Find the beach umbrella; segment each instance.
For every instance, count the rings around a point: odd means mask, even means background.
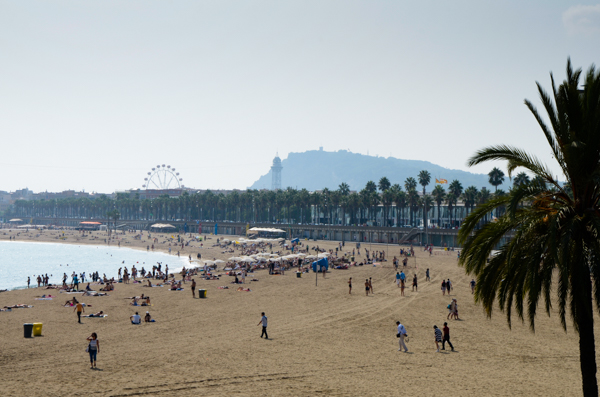
[[[225,261],[218,259],[219,260],[215,260],[214,263],[216,264],[225,263]]]
[[[322,258],[330,256],[330,254],[326,252],[321,252],[323,253],[319,253],[318,256],[320,258]]]
[[[250,257],[247,257],[243,259],[242,262],[249,263],[251,263],[255,261],[254,259]]]
[[[314,255],[308,255],[304,258],[309,259],[315,259],[318,258]]]

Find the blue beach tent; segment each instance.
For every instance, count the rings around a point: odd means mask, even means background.
[[[319,272],[323,271],[323,267],[326,270],[328,270],[328,262],[327,258],[322,258],[317,261],[313,262],[312,265],[313,272],[317,272],[317,266],[319,266]]]

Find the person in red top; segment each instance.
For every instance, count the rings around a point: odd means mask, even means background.
[[[447,322],[445,322],[443,328],[443,335],[442,346],[442,350],[445,350],[445,343],[447,342],[451,348],[451,351],[455,351],[454,350],[452,343],[450,342],[449,327],[448,328]]]

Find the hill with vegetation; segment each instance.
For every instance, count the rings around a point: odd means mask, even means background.
[[[299,189],[305,188],[310,191],[320,190],[324,188],[335,190],[343,182],[347,183],[351,190],[359,191],[370,181],[378,182],[382,177],[387,177],[392,184],[399,184],[403,186],[405,180],[410,177],[417,178],[420,171],[425,170],[429,172],[432,178],[430,186],[435,184],[435,178],[445,179],[449,182],[456,179],[464,186],[474,186],[480,189],[484,187],[491,189],[488,179],[488,175],[471,173],[465,171],[448,169],[427,161],[398,159],[391,157],[385,158],[354,153],[344,150],[332,152],[317,150],[300,153],[289,153],[288,157],[282,161],[282,188],[292,187]],[[261,177],[248,188],[252,189],[270,189],[272,179],[271,170]],[[498,188],[507,189],[507,181]]]

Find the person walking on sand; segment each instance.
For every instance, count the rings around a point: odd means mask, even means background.
[[[408,352],[408,350],[404,341],[405,337],[407,337],[407,333],[405,328],[399,321],[396,322],[397,328],[397,338],[399,338],[399,347],[398,351],[400,351],[404,348],[404,352]]]
[[[446,288],[446,282],[444,279],[441,284],[441,288],[443,296],[445,296]]]
[[[27,282],[27,287],[29,290],[30,286],[30,278],[28,275]]]
[[[445,343],[447,342],[451,348],[451,351],[455,351],[454,350],[452,343],[450,342],[449,327],[447,326],[447,322],[444,322],[443,332],[442,349],[443,350],[445,350]]]
[[[257,325],[257,326],[262,324],[262,332],[260,337],[262,338],[264,334],[266,340],[267,338],[268,340],[267,327],[267,318],[264,311],[261,314],[261,319]]]
[[[418,293],[417,277],[417,276],[418,275],[414,274],[412,287],[412,291],[415,292],[415,289]]]
[[[434,328],[435,340],[436,348],[436,352],[440,353],[439,344],[441,341],[442,343],[442,331],[436,326],[438,325],[434,325],[433,328]]]
[[[430,272],[429,268],[427,268],[426,273],[426,281],[431,281],[430,276]]]
[[[350,277],[348,282],[349,288],[349,294],[351,294],[352,288],[352,277]]]
[[[89,342],[87,350],[89,354],[90,358],[90,365],[91,365],[90,369],[92,369],[97,368],[96,363],[97,354],[99,351],[99,342],[97,338],[97,334],[95,332],[91,334],[91,336],[87,338],[88,343]]]
[[[367,278],[365,281],[365,286],[366,296],[368,296],[370,288],[369,285],[369,281]]]
[[[192,279],[191,290],[192,290],[193,298],[195,298],[195,294],[196,284],[195,279]]]
[[[401,271],[400,276],[400,280],[401,296],[406,296],[404,295],[405,283],[405,279],[406,277],[403,271]]]
[[[474,291],[476,283],[474,279],[472,279],[470,283],[471,291],[472,294],[474,294]]]
[[[400,274],[401,273],[397,272],[395,277],[395,281],[398,287],[399,289],[400,287]]]
[[[83,307],[82,303],[78,302],[77,301],[76,306],[73,310],[77,312],[78,319],[78,323],[81,323],[81,315],[84,311],[84,307]]]
[[[371,277],[369,277],[369,289],[371,294],[374,294],[373,288],[372,281]]]

